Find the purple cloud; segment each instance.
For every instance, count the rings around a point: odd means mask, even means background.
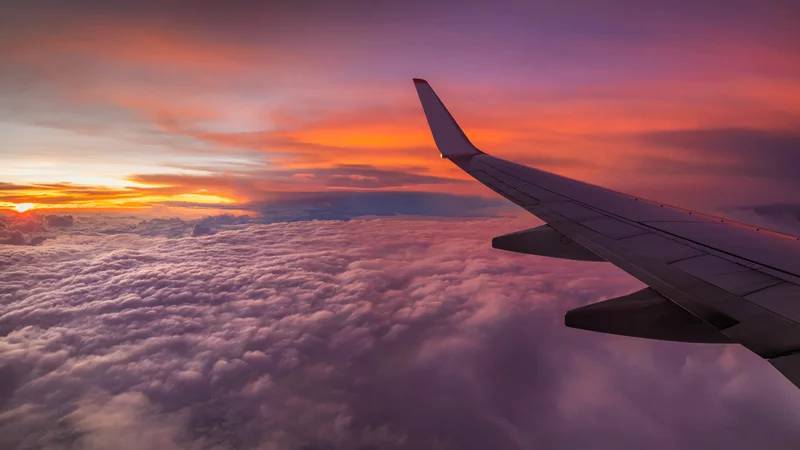
[[[608,265],[522,256],[489,249],[491,236],[532,225],[528,219],[363,219],[355,220],[229,225],[212,235],[169,237],[160,231],[165,224],[151,222],[157,233],[62,234],[36,247],[5,247],[0,259],[0,448],[265,448],[272,449],[367,448],[791,448],[800,436],[797,389],[755,356],[740,348],[655,342],[597,334],[563,327],[564,310],[638,288],[640,284]]]
[[[0,245],[39,245],[47,239],[53,236],[55,231],[62,231],[71,227],[74,225],[74,218],[70,215],[49,215],[27,214],[5,214],[0,211]]]
[[[798,174],[798,148],[800,148],[800,133],[797,129],[781,130],[773,130],[753,128],[703,128],[699,129],[683,129],[643,133],[636,138],[646,144],[671,149],[687,150],[714,158],[711,162],[707,159],[702,162],[673,159],[667,156],[644,158],[641,164],[650,171],[675,174],[698,173],[718,173],[728,175],[756,177],[764,177],[769,179],[784,178],[790,182],[796,182]]]

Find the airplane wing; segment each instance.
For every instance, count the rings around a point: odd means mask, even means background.
[[[471,143],[426,80],[413,79],[436,145],[443,156],[494,191],[543,220],[546,225],[494,238],[491,245],[496,248],[524,253],[581,260],[610,262],[650,286],[634,293],[571,310],[565,316],[566,326],[622,335],[674,341],[716,343],[739,343],[767,360],[800,388],[800,240],[796,237],[625,194],[493,157],[479,150]]]

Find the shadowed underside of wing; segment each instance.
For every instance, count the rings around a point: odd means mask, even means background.
[[[574,310],[567,315],[567,325],[591,330],[649,338],[697,342],[736,342],[767,359],[791,381],[800,387],[800,241],[794,237],[617,192],[490,156],[477,149],[469,140],[427,82],[415,78],[415,85],[433,136],[441,154],[489,188],[546,222],[546,226],[494,238],[495,248],[554,257],[609,261],[650,286],[646,291]]]

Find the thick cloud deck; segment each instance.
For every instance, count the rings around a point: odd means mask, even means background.
[[[637,283],[608,265],[519,256],[489,249],[489,237],[527,225],[500,219],[442,220],[374,219],[366,220],[236,225],[212,235],[172,238],[161,235],[61,235],[37,247],[4,247],[0,259],[0,448],[258,448],[262,449],[445,448],[463,449],[574,448],[792,448],[800,437],[800,394],[762,361],[739,348],[662,343],[602,335],[562,327],[565,309],[637,288]]]

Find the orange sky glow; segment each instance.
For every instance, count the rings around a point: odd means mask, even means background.
[[[202,205],[227,207],[262,200],[277,192],[312,192],[336,190],[393,190],[489,195],[487,191],[438,158],[411,85],[411,76],[428,77],[477,145],[491,153],[616,188],[701,202],[712,194],[697,194],[696,185],[719,186],[742,195],[743,202],[791,195],[791,184],[747,172],[749,153],[721,151],[679,133],[733,130],[755,130],[767,136],[797,133],[800,113],[800,60],[795,58],[797,42],[781,18],[773,18],[773,30],[734,30],[732,17],[715,24],[684,22],[682,32],[641,31],[637,40],[625,40],[613,35],[588,38],[553,25],[509,40],[497,23],[497,36],[477,36],[455,41],[433,28],[402,40],[402,27],[358,25],[343,29],[321,27],[314,40],[285,28],[279,40],[269,32],[247,29],[224,33],[191,22],[169,28],[149,19],[123,19],[110,15],[77,18],[5,31],[20,38],[5,41],[4,111],[0,117],[2,164],[0,168],[0,209],[18,210],[23,203],[34,209],[139,209],[162,205]],[[750,182],[729,179],[738,169]],[[500,41],[509,44],[506,52],[493,51]],[[377,35],[377,47],[362,38]],[[286,11],[285,23],[299,20]]]

